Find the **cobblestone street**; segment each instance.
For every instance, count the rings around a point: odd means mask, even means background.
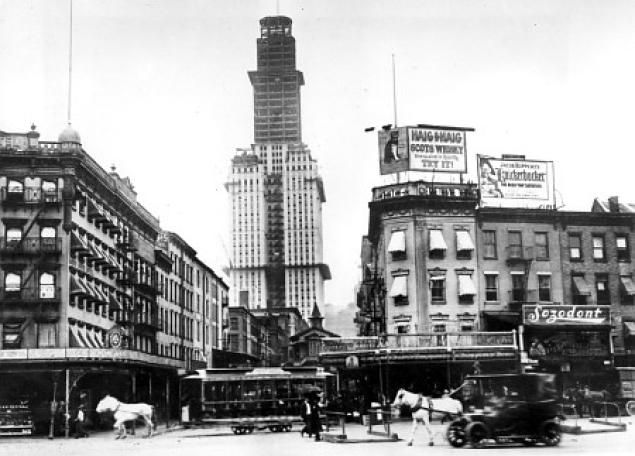
[[[184,455],[259,455],[296,456],[300,455],[359,456],[394,454],[404,455],[424,453],[430,455],[494,452],[512,452],[516,455],[544,455],[556,454],[563,455],[632,454],[632,446],[635,442],[635,430],[630,423],[626,432],[603,433],[579,435],[564,434],[561,445],[555,448],[511,446],[492,446],[485,449],[476,450],[469,448],[455,449],[448,444],[443,434],[446,427],[436,423],[432,424],[435,446],[429,447],[423,430],[419,428],[413,447],[408,447],[405,441],[410,431],[410,422],[400,422],[393,425],[393,431],[398,433],[401,440],[394,442],[332,443],[300,437],[297,428],[288,433],[272,433],[268,431],[257,431],[252,434],[236,436],[228,429],[184,429],[164,432],[150,439],[143,438],[143,430],[124,440],[115,440],[110,432],[99,432],[86,439],[57,439],[50,441],[45,438],[8,438],[0,441],[0,454],[9,454],[13,456],[55,454],[71,456],[102,455]],[[369,437],[362,425],[348,424],[346,430],[349,439],[365,439]]]

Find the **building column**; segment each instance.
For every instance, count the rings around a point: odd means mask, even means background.
[[[170,417],[170,380],[169,376],[170,375],[166,376],[166,386],[165,384],[166,391],[165,389],[166,395],[166,427],[169,427]]]
[[[69,402],[70,400],[70,375],[69,368],[66,368],[65,371],[65,427],[64,425],[65,433],[65,438],[69,438],[70,430]]]

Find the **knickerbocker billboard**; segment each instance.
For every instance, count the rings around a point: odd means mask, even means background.
[[[380,175],[388,174],[406,171],[420,171],[462,173],[467,173],[466,146],[466,131],[474,131],[469,128],[420,125],[416,127],[402,127],[380,130],[378,134],[380,162]]]
[[[538,208],[555,209],[553,161],[528,160],[521,156],[517,158],[498,158],[483,156],[478,156],[479,186],[482,204],[486,206]]]

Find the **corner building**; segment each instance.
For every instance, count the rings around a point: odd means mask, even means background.
[[[99,417],[92,411],[106,391],[125,402],[145,401],[154,405],[161,420],[178,415],[178,374],[190,369],[211,364],[213,351],[221,346],[220,315],[227,296],[227,286],[206,268],[196,266],[195,252],[176,235],[164,238],[157,218],[142,206],[129,179],[103,169],[82,147],[79,134],[68,127],[56,142],[40,140],[34,125],[29,133],[0,133],[0,400],[5,410],[17,404],[27,411],[38,433],[48,432],[51,400],[65,403],[72,411],[82,397],[95,426],[100,426]],[[211,289],[221,290],[220,295],[210,297],[208,311],[207,286],[198,273],[204,269]],[[0,433],[9,432],[9,424],[4,421]],[[56,427],[68,425],[57,417]]]
[[[254,144],[248,149],[243,149],[233,158],[230,177],[226,187],[231,199],[232,209],[232,263],[230,275],[231,285],[230,300],[231,306],[252,309],[297,308],[304,318],[308,319],[315,305],[324,306],[324,280],[330,279],[330,271],[323,258],[322,223],[322,205],[325,201],[324,187],[316,162],[301,137],[300,88],[304,83],[302,73],[295,68],[295,40],[292,34],[291,19],[283,16],[264,17],[260,22],[261,35],[257,42],[257,70],[248,73],[254,92]]]

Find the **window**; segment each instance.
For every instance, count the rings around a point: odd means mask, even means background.
[[[581,239],[581,234],[569,234],[569,254],[570,260],[574,261],[578,261],[582,260]]]
[[[39,295],[40,299],[51,299],[55,298],[55,276],[50,273],[41,273],[39,281]]]
[[[396,326],[397,332],[399,334],[408,334],[410,328],[408,324],[401,324]]]
[[[460,324],[460,331],[463,332],[472,332],[474,329],[474,325],[473,321],[461,321]]]
[[[22,229],[20,228],[8,228],[6,232],[6,237],[7,245],[14,245],[18,243],[22,238]]]
[[[445,253],[447,249],[447,246],[444,239],[442,231],[439,229],[433,229],[429,231],[429,257],[432,259],[442,259],[445,257]]]
[[[43,180],[41,186],[43,197],[44,202],[50,203],[54,203],[58,201],[57,194],[57,186],[55,182]]]
[[[617,261],[630,261],[630,248],[628,235],[624,234],[616,234],[616,239]]]
[[[445,302],[445,276],[433,276],[430,281],[431,297],[433,303],[441,303]]]
[[[551,293],[551,275],[542,274],[538,276],[538,300],[542,302],[549,302],[552,300]]]
[[[19,292],[21,289],[21,275],[17,273],[7,272],[5,275],[5,292]]]
[[[526,300],[525,278],[524,274],[511,274],[512,284],[512,301],[517,302],[522,302]]]
[[[583,305],[587,304],[587,297],[591,295],[591,290],[584,277],[584,275],[572,275],[572,283],[573,305]]]
[[[603,261],[607,258],[605,257],[604,244],[604,235],[595,235],[592,237],[593,251],[593,259],[596,261]]]
[[[549,258],[549,254],[548,235],[546,232],[536,232],[535,235],[534,246],[536,259],[543,260]]]
[[[469,231],[465,230],[457,230],[456,233],[456,253],[457,259],[471,259],[472,255],[472,251],[474,250],[474,245],[471,237]]]
[[[483,234],[484,258],[489,259],[493,259],[497,258],[496,233],[495,231],[483,231]]]
[[[608,283],[608,275],[604,274],[596,274],[595,282],[597,302],[598,305],[603,305],[610,304],[610,295]]]
[[[522,233],[519,231],[508,231],[508,249],[510,258],[522,258]]]
[[[498,274],[486,273],[485,276],[485,301],[499,301],[498,290]]]

